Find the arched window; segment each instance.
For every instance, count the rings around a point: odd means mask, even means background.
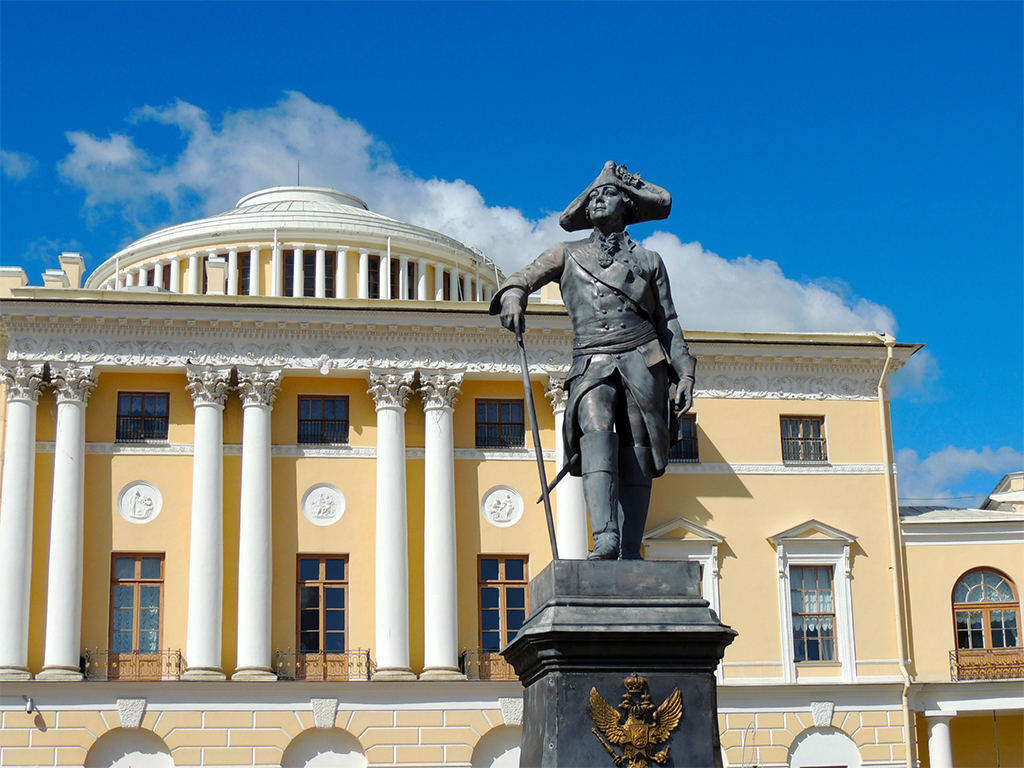
[[[984,569],[975,569],[962,576],[956,585],[953,594],[953,608],[955,621],[957,649],[961,650],[1014,648],[1020,647],[1020,618],[1019,603],[1015,585],[1006,577],[992,570]]]

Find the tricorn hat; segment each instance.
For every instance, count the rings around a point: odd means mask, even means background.
[[[614,185],[633,202],[635,213],[627,217],[626,224],[665,219],[669,216],[671,209],[671,195],[663,188],[642,180],[639,173],[629,173],[625,165],[616,165],[613,161],[608,161],[599,175],[563,212],[560,217],[560,226],[567,231],[575,231],[587,229],[593,226],[588,214],[588,204],[590,195],[593,190],[604,185]]]

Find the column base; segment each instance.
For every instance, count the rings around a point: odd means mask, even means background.
[[[276,673],[268,667],[248,667],[239,669],[231,676],[231,680],[259,682],[275,681],[279,678]]]
[[[420,675],[418,679],[422,681],[447,681],[466,680],[468,677],[455,667],[434,667],[425,669]]]
[[[407,667],[391,667],[389,668],[378,668],[376,672],[371,676],[371,681],[413,681],[417,680],[417,676]]]
[[[33,676],[27,667],[13,666],[0,666],[0,681],[16,681],[31,680]]]
[[[78,667],[52,665],[44,667],[42,671],[36,676],[36,680],[67,681],[80,681],[84,679],[84,676]]]
[[[181,675],[181,680],[190,681],[222,681],[227,679],[226,673],[217,668],[208,668],[197,667],[190,668]]]

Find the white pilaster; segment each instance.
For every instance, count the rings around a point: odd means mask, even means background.
[[[174,293],[180,293],[180,284],[181,266],[182,256],[174,256],[170,262],[170,283],[169,290]]]
[[[386,251],[380,253],[379,260],[379,299],[389,300],[392,298],[391,289],[391,274],[392,260]]]
[[[586,559],[589,552],[589,538],[586,509],[581,478],[568,474],[560,482],[555,491],[556,529],[556,538],[560,557],[564,559]],[[547,382],[546,395],[550,399],[555,418],[556,454],[555,462],[557,469],[561,469],[566,459],[563,431],[567,394],[563,387],[564,379],[551,376]]]
[[[348,298],[348,249],[344,246],[339,246],[336,255],[335,298]]]
[[[444,286],[445,274],[444,267],[439,263],[434,264],[434,271],[435,301],[439,302],[444,300]]]
[[[928,725],[928,747],[930,766],[934,768],[953,768],[950,722],[953,717],[953,714],[931,714],[926,712],[926,721]]]
[[[0,680],[24,680],[32,678],[28,666],[29,619],[33,517],[36,422],[38,399],[43,380],[44,366],[19,363],[0,365],[0,370],[7,392],[7,422],[4,449],[2,496],[0,500],[0,616]]]
[[[410,373],[384,372],[371,372],[368,392],[375,399],[377,419],[376,495],[376,641],[375,645],[377,669],[373,679],[416,679],[410,668],[409,631],[409,587],[406,472],[405,461],[405,410],[414,375]]]
[[[238,267],[238,248],[233,248],[228,250],[227,281],[227,294],[234,296],[238,295],[239,272]]]
[[[424,259],[417,259],[417,300],[422,301],[428,301],[427,273],[427,261]]]
[[[369,291],[368,289],[369,283],[369,256],[368,252],[364,250],[359,250],[358,277],[358,299],[367,299]]]
[[[453,411],[462,379],[462,374],[425,373],[421,374],[421,393],[425,413],[424,522],[424,669],[420,679],[464,679],[458,667],[456,508],[455,500]]]
[[[161,260],[156,262],[154,265],[154,286],[160,289],[164,289],[164,267],[166,262]]]
[[[242,396],[243,420],[239,542],[237,668],[231,679],[258,680],[277,679],[272,667],[271,615],[272,583],[271,430],[271,408],[280,388],[281,372],[239,367],[238,388]]]
[[[293,258],[292,297],[302,297],[304,294],[304,286],[303,245],[299,244],[294,247],[293,252]]]
[[[408,300],[410,297],[410,289],[408,275],[409,256],[406,254],[400,254],[399,263],[399,294],[398,298],[402,300]]]
[[[53,491],[52,496],[45,638],[43,666],[38,679],[81,680],[83,676],[80,670],[82,602],[83,596],[85,420],[87,399],[97,384],[90,367],[82,368],[67,365],[59,367],[51,366],[51,378],[56,390],[57,402]]]
[[[226,678],[222,671],[223,573],[223,408],[231,370],[188,366],[188,386],[194,403],[195,425],[189,571],[188,616],[185,655],[189,666],[182,679],[219,680]]]
[[[315,298],[326,298],[326,246],[317,246],[315,253]]]
[[[189,263],[188,272],[188,294],[195,295],[199,293],[201,284],[200,275],[200,264],[198,252],[192,252],[187,254]]]
[[[249,277],[248,296],[258,296],[260,287],[260,249],[258,245],[250,245],[249,258]]]

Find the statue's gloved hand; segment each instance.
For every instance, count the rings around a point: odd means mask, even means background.
[[[679,383],[676,390],[674,402],[674,408],[677,414],[681,415],[689,411],[693,403],[693,397],[694,383],[693,379],[684,378]]]
[[[522,307],[522,298],[519,291],[513,290],[508,290],[502,298],[502,306],[500,316],[500,321],[503,327],[514,333],[522,333],[525,329],[525,313]]]

